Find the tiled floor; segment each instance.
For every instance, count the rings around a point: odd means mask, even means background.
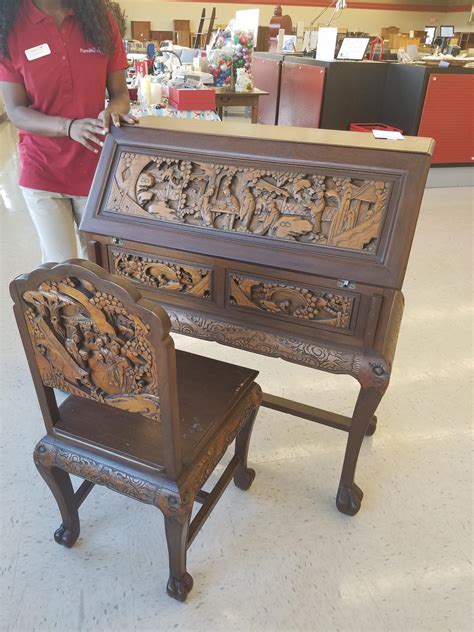
[[[160,630],[255,631],[467,632],[472,629],[472,488],[470,376],[473,352],[469,342],[472,318],[472,190],[467,188],[429,189],[426,193],[405,285],[406,308],[391,385],[379,409],[379,427],[374,437],[365,439],[356,479],[365,492],[362,510],[352,519],[337,512],[334,501],[345,441],[344,434],[264,409],[259,416],[249,459],[258,472],[254,485],[246,494],[231,485],[189,552],[189,567],[196,585],[184,606],[166,597],[167,563],[162,519],[158,511],[97,487],[82,508],[82,534],[75,548],[69,551],[51,541],[59,520],[55,502],[33,466],[31,450],[42,432],[42,424],[27,366],[13,321],[7,287],[9,280],[39,264],[39,251],[34,232],[16,185],[15,135],[8,123],[0,126],[1,302],[0,306],[2,425],[1,489],[2,631],[54,630],[123,632]],[[178,336],[178,347],[259,368],[262,387],[271,392],[348,413],[356,397],[356,383],[347,377],[338,377]]]

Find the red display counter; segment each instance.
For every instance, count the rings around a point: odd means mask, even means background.
[[[429,78],[418,132],[419,136],[431,137],[436,139],[436,145],[433,157],[433,164],[474,163],[474,76],[465,74],[446,74],[432,73]]]
[[[279,112],[278,117],[278,124],[289,126],[319,128],[324,94],[324,85],[326,71],[324,67],[283,61],[282,69]]]
[[[255,85],[259,89],[268,92],[268,96],[261,100],[259,105],[258,122],[262,124],[276,125],[278,121],[278,114],[280,94],[280,88],[282,61],[282,55],[263,54],[254,56],[252,63],[252,73]]]

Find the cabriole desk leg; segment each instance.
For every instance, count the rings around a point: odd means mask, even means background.
[[[385,363],[369,363],[368,368],[360,380],[361,387],[352,418],[348,436],[340,482],[336,498],[336,504],[339,511],[353,517],[360,510],[363,493],[354,480],[358,458],[364,436],[371,433],[369,428],[373,422],[374,414],[388,386],[389,380],[389,374]]]

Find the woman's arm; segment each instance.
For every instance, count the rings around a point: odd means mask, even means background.
[[[16,83],[0,82],[0,88],[3,95],[8,116],[10,120],[16,127],[32,133],[50,137],[57,137],[66,136],[70,120],[62,117],[54,116],[49,116],[29,108],[27,95],[23,85]]]
[[[128,90],[126,82],[125,70],[118,70],[110,73],[107,79],[107,88],[110,100],[106,109],[98,116],[103,122],[103,129],[105,133],[109,132],[111,123],[120,128],[121,121],[130,124],[135,124],[138,119],[128,114],[130,109],[130,102]]]
[[[28,104],[28,98],[24,86],[18,83],[0,82],[0,88],[3,95],[8,116],[11,122],[18,128],[34,134],[50,137],[65,137],[69,135],[71,139],[81,144],[93,153],[98,153],[98,149],[91,144],[91,142],[102,147],[103,143],[97,138],[97,134],[104,135],[103,122],[96,119],[84,119],[74,120],[63,117],[46,115],[30,108]]]

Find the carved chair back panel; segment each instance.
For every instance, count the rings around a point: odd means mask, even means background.
[[[137,413],[156,421],[161,420],[160,399],[160,343],[169,324],[166,315],[163,323],[156,314],[138,305],[123,287],[127,282],[115,277],[115,284],[76,265],[65,264],[51,269],[41,268],[31,275],[27,282],[17,282],[21,309],[23,313],[37,368],[42,382],[45,386],[130,412]],[[99,268],[93,264],[84,264],[89,267]]]

